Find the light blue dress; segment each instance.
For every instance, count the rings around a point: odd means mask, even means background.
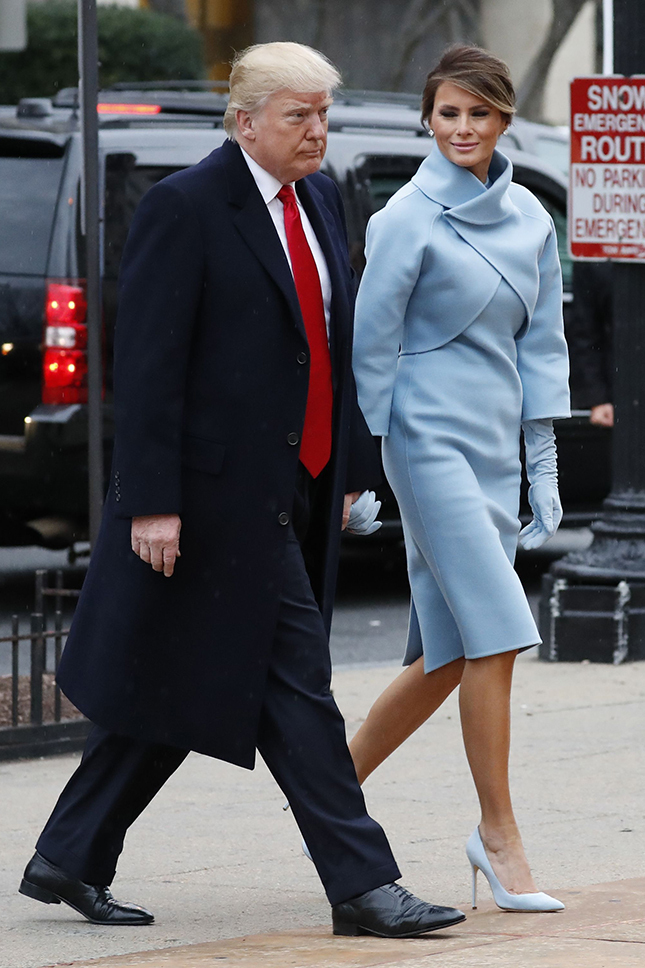
[[[473,174],[449,162],[435,147],[415,176],[369,223],[366,267],[358,297],[354,361],[360,404],[373,434],[382,436],[384,467],[402,514],[412,598],[406,665],[423,655],[427,673],[461,656],[476,658],[538,644],[540,637],[513,563],[517,546],[520,475],[519,445],[521,420],[569,415],[568,361],[562,323],[561,282],[553,224],[548,214],[530,192],[511,184],[512,163],[496,151],[488,190]]]

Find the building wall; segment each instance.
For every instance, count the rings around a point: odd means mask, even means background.
[[[204,38],[205,54],[209,78],[224,79],[228,78],[231,60],[235,52],[246,47],[253,41],[252,32],[252,14],[253,0],[186,0],[186,6],[189,22],[199,29]]]
[[[520,84],[550,25],[552,13],[552,0],[482,0],[481,9],[481,29],[483,45],[505,61],[509,66],[516,88]]]
[[[546,83],[543,110],[544,120],[557,124],[569,124],[569,82],[573,76],[587,76],[596,72],[595,62],[596,32],[595,3],[589,1],[583,8],[553,60]]]
[[[516,86],[520,84],[525,73],[549,29],[553,13],[552,0],[482,0],[482,43],[509,64]],[[583,76],[594,72],[596,38],[595,29],[595,4],[590,0],[583,7],[553,61],[546,80],[542,114],[545,121],[556,124],[568,123],[569,103],[569,80],[575,76]]]

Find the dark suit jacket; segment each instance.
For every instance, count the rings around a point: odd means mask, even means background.
[[[256,731],[280,597],[282,563],[297,474],[298,450],[289,440],[303,429],[308,383],[308,345],[290,268],[269,213],[238,146],[228,142],[196,166],[168,177],[149,191],[138,208],[123,256],[115,351],[115,449],[113,471],[102,526],[60,668],[59,680],[65,693],[91,720],[110,730],[201,751],[251,768],[254,763]],[[329,628],[339,548],[343,495],[378,482],[378,456],[357,404],[351,368],[353,281],[348,261],[342,205],[336,185],[322,174],[301,179],[296,188],[326,256],[333,288],[330,334],[334,389],[333,454],[326,476],[325,514],[313,526],[314,590]],[[171,580],[155,573],[130,550],[131,516],[172,512],[182,515],[181,556]]]

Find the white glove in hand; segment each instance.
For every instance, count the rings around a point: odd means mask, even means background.
[[[382,522],[376,520],[378,514],[381,507],[381,502],[376,500],[375,492],[371,491],[364,491],[351,507],[347,528],[349,532],[359,535],[369,535],[381,528]]]
[[[519,533],[519,544],[525,550],[531,550],[541,546],[554,535],[562,519],[562,510],[558,489],[556,446],[552,420],[526,420],[522,425],[525,443],[527,476],[530,484],[528,496],[533,513],[533,521]]]

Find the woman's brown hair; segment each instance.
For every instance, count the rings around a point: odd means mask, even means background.
[[[508,66],[501,60],[482,48],[472,45],[453,45],[445,51],[436,67],[428,74],[422,100],[422,123],[428,122],[432,114],[437,90],[441,83],[450,82],[478,97],[499,110],[505,120],[510,124],[515,112],[515,92]]]

